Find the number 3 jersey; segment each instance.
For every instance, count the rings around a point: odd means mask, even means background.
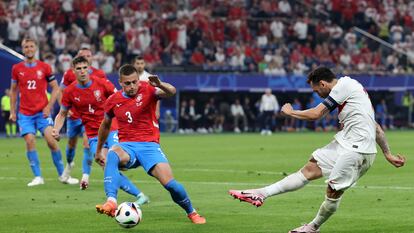
[[[145,81],[140,81],[138,91],[135,97],[130,97],[121,91],[117,92],[108,99],[105,105],[105,113],[110,117],[116,117],[119,125],[118,135],[120,142],[154,142],[159,143],[159,139],[160,135],[159,130],[158,121],[155,114],[158,98],[156,95],[156,89]]]
[[[42,111],[44,107],[48,104],[48,101],[46,93],[48,83],[55,79],[50,66],[42,61],[37,60],[33,63],[21,62],[12,66],[12,82],[17,83],[18,89],[20,93],[20,97],[19,112],[25,115],[33,115]]]
[[[116,90],[113,84],[108,80],[101,79],[94,76],[90,76],[90,81],[84,87],[76,82],[72,83],[68,87],[64,89],[62,97],[62,107],[66,109],[74,108],[79,113],[88,138],[96,137],[101,123],[104,117],[104,104],[108,97],[113,94]],[[118,126],[116,121],[112,121],[111,131],[117,130]]]

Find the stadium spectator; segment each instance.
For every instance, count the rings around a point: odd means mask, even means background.
[[[279,104],[277,99],[275,95],[272,94],[272,90],[268,88],[269,89],[266,89],[264,94],[262,95],[260,103],[261,123],[261,135],[272,135],[272,128],[273,130],[272,120],[273,116],[279,111]]]
[[[233,119],[233,128],[234,132],[239,133],[241,132],[240,128],[245,132],[249,131],[248,130],[247,118],[245,114],[244,110],[241,104],[239,99],[236,99],[232,105],[231,106],[231,112]],[[242,123],[240,127],[240,122]]]
[[[394,128],[394,124],[393,122],[394,118],[392,114],[389,112],[387,104],[385,99],[381,99],[380,101],[381,102],[377,104],[375,108],[375,112],[377,117],[377,122],[381,125],[382,129],[386,130],[387,129],[389,128],[392,129]]]
[[[250,102],[250,98],[246,97],[245,98],[243,104],[243,110],[247,119],[247,130],[255,131],[256,128],[257,118],[256,114],[257,115],[252,107]]]
[[[11,121],[10,116],[10,89],[6,89],[5,92],[4,96],[2,96],[1,101],[1,115],[5,123],[6,135],[6,137],[15,137],[16,135],[16,126],[15,122]]]

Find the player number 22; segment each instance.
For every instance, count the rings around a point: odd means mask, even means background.
[[[36,81],[34,80],[28,80],[27,82],[28,88],[29,90],[34,89],[36,89]]]
[[[128,120],[127,121],[128,123],[132,123],[133,120],[130,112],[128,111],[124,114],[127,116]]]

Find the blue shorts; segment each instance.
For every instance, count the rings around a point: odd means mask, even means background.
[[[130,159],[125,168],[129,169],[137,167],[141,165],[148,174],[155,165],[159,163],[169,163],[165,155],[162,151],[159,144],[154,142],[122,142],[118,144],[125,152],[129,154]]]
[[[43,117],[43,112],[39,112],[39,113],[29,116],[25,115],[21,113],[18,113],[18,119],[17,123],[19,124],[20,135],[23,137],[27,134],[31,134],[36,135],[36,131],[38,130],[43,134],[44,134],[44,130],[49,126],[53,126],[53,120],[49,115],[48,119]]]
[[[106,148],[110,149],[113,145],[118,144],[118,131],[111,131],[109,134],[107,139],[103,147]],[[88,141],[91,153],[92,151],[92,153],[94,157],[97,149],[97,147],[98,137],[94,137],[89,139],[88,140]]]
[[[82,124],[82,123],[81,119],[78,119],[74,120],[70,118],[67,118],[67,135],[69,138],[73,138],[78,136],[82,136],[84,132],[84,127]]]

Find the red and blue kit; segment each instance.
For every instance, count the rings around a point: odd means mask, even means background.
[[[136,96],[130,97],[121,91],[117,92],[108,99],[105,105],[105,113],[110,117],[114,117],[118,120],[119,128],[118,133],[120,142],[154,142],[159,143],[159,137],[160,137],[158,121],[155,114],[156,106],[158,99],[155,88],[146,82],[140,80],[140,85]]]

